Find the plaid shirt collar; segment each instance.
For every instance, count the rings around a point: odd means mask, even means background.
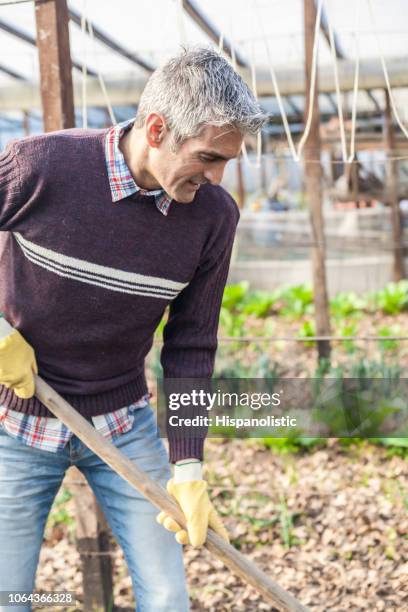
[[[158,209],[162,214],[167,215],[172,201],[170,197],[163,189],[151,190],[146,190],[138,187],[133,178],[126,163],[123,155],[119,147],[119,143],[122,136],[132,127],[135,120],[131,119],[116,125],[109,129],[106,135],[105,142],[105,152],[108,176],[113,202],[119,201],[137,192],[146,196],[154,196],[156,205]]]

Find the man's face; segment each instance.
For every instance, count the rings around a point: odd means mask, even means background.
[[[191,138],[182,143],[176,151],[172,150],[172,144],[170,132],[162,131],[159,145],[151,149],[149,169],[151,173],[163,189],[174,199],[181,203],[188,203],[192,202],[200,186],[205,183],[217,184],[221,182],[226,164],[229,160],[238,156],[242,145],[243,137],[239,131],[231,127],[222,127],[206,126],[198,137]]]

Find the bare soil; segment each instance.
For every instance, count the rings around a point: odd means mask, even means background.
[[[222,514],[234,545],[257,564],[284,588],[296,596],[313,612],[373,611],[402,612],[408,609],[408,461],[401,457],[388,455],[385,449],[367,444],[345,448],[333,439],[327,446],[313,452],[296,455],[277,455],[255,442],[207,440],[206,474],[215,505]],[[205,550],[195,550],[189,547],[185,551],[185,563],[193,611],[225,612],[271,610],[251,587],[246,586]],[[42,549],[36,587],[45,591],[72,590],[77,593],[79,606],[68,610],[81,610],[82,590],[80,564],[71,526],[65,521],[49,521]],[[116,610],[132,610],[134,605],[130,581],[121,550],[117,546],[114,551],[114,589]],[[72,499],[63,506],[68,516],[72,513]]]

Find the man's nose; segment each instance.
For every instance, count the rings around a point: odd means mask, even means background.
[[[225,163],[215,164],[205,170],[204,175],[207,181],[212,184],[216,185],[220,184],[222,180],[225,167]]]

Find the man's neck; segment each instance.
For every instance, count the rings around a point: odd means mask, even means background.
[[[126,163],[137,186],[142,189],[151,190],[160,189],[161,187],[148,169],[148,152],[145,144],[143,140],[143,134],[138,130],[133,127],[127,132],[126,132],[120,140],[119,147],[124,157]]]

